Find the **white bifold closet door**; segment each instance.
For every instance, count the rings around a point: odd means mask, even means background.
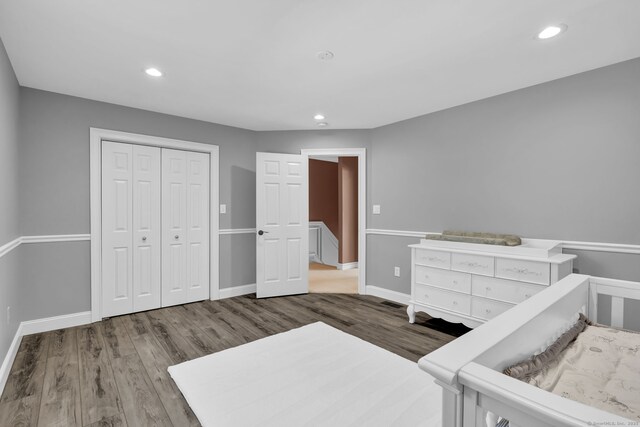
[[[209,154],[169,149],[162,149],[162,167],[163,171],[162,196],[163,245],[162,256],[162,307],[206,299],[209,295]]]
[[[102,151],[103,164],[102,189],[102,254],[103,259],[102,272],[102,287],[103,317],[111,316],[160,307],[161,298],[161,207],[160,203],[161,191],[161,148],[110,142],[103,142]]]
[[[209,154],[103,141],[102,146],[102,316],[106,317],[207,299],[209,294]]]

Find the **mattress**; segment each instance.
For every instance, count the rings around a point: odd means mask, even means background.
[[[432,377],[418,368],[417,364],[323,323],[319,322],[169,367],[169,372],[203,426],[391,426],[441,426],[441,390],[433,381]]]
[[[585,330],[554,360],[547,365],[538,373],[528,379],[529,383],[558,395],[610,412],[635,421],[640,421],[640,334],[635,332],[615,329],[601,326],[587,326]]]

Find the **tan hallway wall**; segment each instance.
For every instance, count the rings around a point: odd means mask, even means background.
[[[340,157],[338,163],[338,201],[339,231],[338,238],[340,242],[339,251],[338,262],[342,264],[354,262],[358,261],[358,157]]]

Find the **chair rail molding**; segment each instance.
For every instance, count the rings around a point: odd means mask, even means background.
[[[599,242],[567,241],[561,241],[563,249],[602,252],[606,252],[632,254],[640,255],[640,245]],[[438,232],[416,231],[410,231],[387,229],[366,229],[366,235],[379,235],[403,237],[421,238],[426,235],[438,235],[442,234]]]
[[[66,235],[52,235],[30,236],[20,236],[0,247],[0,258],[13,250],[22,244],[45,243],[67,242],[90,241],[90,234],[68,234]]]
[[[0,257],[1,257],[7,254],[20,245],[22,241],[22,237],[18,237],[13,240],[1,246],[0,247]]]
[[[22,243],[28,244],[33,243],[47,243],[66,242],[89,241],[91,237],[90,234],[68,234],[64,235],[46,235],[26,236],[22,236]]]
[[[252,234],[257,232],[256,228],[233,228],[229,229],[220,229],[219,232],[220,235],[243,234]]]

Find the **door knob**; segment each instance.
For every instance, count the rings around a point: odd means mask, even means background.
[[[270,232],[267,231],[259,230],[258,233],[258,235],[262,236],[263,234],[268,233]]]
[[[175,235],[174,238],[176,240],[180,239],[179,238],[179,235]]]
[[[145,237],[144,235],[142,238],[142,241],[146,241],[147,239],[146,235]]]

